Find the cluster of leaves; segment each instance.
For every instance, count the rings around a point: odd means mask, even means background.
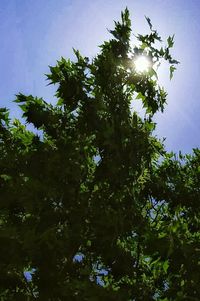
[[[168,37],[168,47],[157,49],[154,44],[161,40],[148,18],[151,34],[144,36],[138,35],[140,46],[131,48],[131,24],[127,8],[122,14],[122,22],[115,22],[115,29],[110,31],[114,38],[102,45],[100,53],[91,61],[74,50],[76,57],[75,62],[62,58],[55,67],[50,67],[49,82],[57,87],[56,95],[58,100],[57,105],[51,105],[40,98],[18,94],[16,100],[23,112],[23,119],[41,132],[32,132],[19,120],[10,121],[7,109],[0,109],[0,270],[0,300],[46,300],[50,301],[75,300],[125,300],[129,301],[150,300],[170,301],[175,300],[199,300],[200,292],[198,282],[200,267],[199,257],[200,249],[199,221],[200,181],[200,152],[197,148],[191,156],[168,154],[159,140],[152,135],[155,125],[152,120],[155,113],[159,110],[163,111],[166,100],[166,93],[158,84],[155,66],[163,59],[168,61],[172,72],[177,61],[173,60],[170,54],[170,49],[173,45],[173,37]],[[152,63],[148,72],[137,73],[133,62],[139,54],[148,56]],[[144,119],[130,109],[132,101],[136,98],[141,99],[146,113]],[[26,271],[32,271],[32,279],[25,277]]]

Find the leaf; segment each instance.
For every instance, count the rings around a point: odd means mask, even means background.
[[[143,50],[149,47],[149,45],[147,43],[143,42],[140,47],[142,50]]]
[[[169,263],[167,259],[163,264],[163,269],[166,274],[167,272],[169,267]]]
[[[152,29],[152,25],[151,21],[149,17],[145,16],[146,21],[147,21],[150,28],[151,31]]]
[[[27,100],[27,96],[23,95],[25,94],[20,93],[16,95],[16,99],[13,101],[17,103],[26,102]]]
[[[57,102],[57,105],[60,106],[64,104],[64,103],[62,98],[59,98]]]
[[[12,177],[8,175],[4,174],[1,174],[0,177],[1,178],[5,180],[6,181],[8,181],[12,179]]]
[[[140,92],[139,92],[136,97],[136,99],[142,99],[140,100],[144,101],[146,97]]]
[[[146,127],[151,133],[155,128],[155,123],[149,122],[146,123]]]
[[[9,124],[10,119],[9,116],[9,110],[6,108],[0,108],[0,122],[2,119],[7,127]]]
[[[174,34],[173,36],[169,36],[167,40],[168,46],[168,48],[172,48],[174,44]]]
[[[164,56],[165,52],[163,48],[164,47],[161,47],[159,53],[161,57]]]
[[[157,80],[158,78],[158,76],[156,71],[152,68],[151,67],[148,73],[151,77],[155,76]]]
[[[19,105],[19,106],[23,112],[26,112],[27,110],[27,104],[21,104],[23,105]]]
[[[169,63],[172,64],[179,64],[180,62],[174,59],[169,59]]]
[[[183,287],[185,283],[184,279],[182,279],[181,282],[181,287]]]
[[[173,77],[173,74],[176,69],[177,68],[173,65],[171,66],[170,67],[170,81]]]

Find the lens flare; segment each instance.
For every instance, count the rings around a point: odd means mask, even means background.
[[[150,66],[150,61],[147,57],[143,56],[139,56],[135,61],[134,63],[136,72],[140,73],[143,72],[147,72]]]

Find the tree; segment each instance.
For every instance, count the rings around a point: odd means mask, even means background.
[[[10,120],[8,109],[2,108],[0,112],[0,212],[1,216],[0,223],[0,294],[1,300],[40,300],[44,301],[81,300],[164,300],[199,300],[200,292],[198,278],[200,270],[199,255],[200,251],[199,218],[200,184],[200,150],[194,149],[193,154],[184,156],[166,152],[162,142],[156,138],[153,132],[156,126],[153,120],[155,113],[164,109],[167,94],[158,84],[156,69],[163,58],[169,62],[171,78],[177,62],[170,56],[170,49],[173,45],[173,37],[168,38],[166,47],[155,47],[162,40],[153,28],[150,19],[146,18],[150,28],[150,34],[137,36],[138,46],[131,47],[131,24],[127,8],[122,14],[122,22],[115,22],[115,29],[110,31],[114,38],[100,46],[100,53],[92,60],[81,56],[78,50],[74,50],[76,61],[60,59],[47,76],[50,83],[56,85],[57,104],[53,105],[40,98],[18,94],[16,100],[23,112],[22,120]],[[137,72],[134,62],[141,55],[149,59],[149,69],[145,72]],[[138,100],[142,102],[145,113],[143,117],[129,107]],[[27,128],[27,124],[32,124],[37,130],[32,132]],[[31,271],[32,279],[23,276],[26,271]]]

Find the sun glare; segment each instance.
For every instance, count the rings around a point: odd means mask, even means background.
[[[135,65],[136,72],[147,72],[150,66],[150,62],[148,58],[144,56],[140,55],[142,56],[140,56],[136,59],[134,63]]]

